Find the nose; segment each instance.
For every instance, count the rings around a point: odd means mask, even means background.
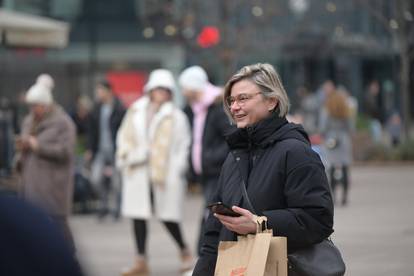
[[[234,113],[234,111],[240,110],[240,106],[238,102],[239,101],[235,101],[231,104],[230,109],[231,113]]]

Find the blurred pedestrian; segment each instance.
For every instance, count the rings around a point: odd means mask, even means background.
[[[117,166],[121,169],[123,180],[122,215],[132,219],[137,251],[136,263],[129,269],[121,274],[125,276],[141,275],[148,272],[146,243],[147,239],[147,222],[153,215],[161,220],[179,247],[182,264],[181,269],[186,271],[192,267],[192,258],[189,250],[184,240],[180,225],[182,218],[183,206],[187,186],[185,177],[191,134],[186,116],[179,108],[175,106],[172,100],[176,92],[175,81],[170,71],[163,69],[158,69],[151,72],[149,79],[144,88],[145,95],[132,104],[128,110],[117,137]]]
[[[394,111],[391,115],[387,121],[386,128],[390,137],[391,143],[392,146],[395,147],[399,145],[401,140],[402,130],[402,122],[401,117],[398,112]]]
[[[1,97],[0,100],[0,180],[3,178],[9,178],[12,174],[13,161],[14,149],[14,125],[15,113],[13,107],[10,101],[6,97]],[[0,183],[0,189],[2,188],[1,181]]]
[[[75,183],[73,200],[74,202],[74,212],[87,213],[93,211],[92,204],[97,198],[97,194],[90,180],[90,171],[89,160],[84,160],[85,153],[87,146],[87,137],[90,120],[90,114],[93,104],[91,99],[87,95],[82,95],[77,98],[75,106],[70,114],[77,128],[77,140],[76,153],[77,153],[75,165]]]
[[[215,213],[209,215],[206,224],[201,255],[192,275],[203,276],[214,275],[219,241],[235,241],[238,235],[256,233],[257,225],[253,213],[267,217],[268,225],[275,236],[286,236],[289,253],[299,248],[309,247],[326,239],[333,231],[333,205],[324,168],[317,154],[312,150],[306,133],[302,127],[288,122],[286,117],[289,107],[289,99],[276,71],[270,64],[255,64],[244,67],[230,78],[225,87],[224,95],[226,112],[238,128],[227,139],[231,151],[222,168],[217,189],[212,198],[212,202],[222,202],[241,216],[233,217]]]
[[[318,131],[318,123],[320,108],[320,104],[317,93],[311,93],[307,88],[302,86],[297,89],[297,93],[299,97],[299,108],[298,112],[302,119],[302,124],[306,132],[310,135],[316,134]]]
[[[74,249],[74,243],[68,223],[68,217],[71,211],[73,184],[73,172],[76,130],[72,121],[59,105],[53,102],[52,90],[54,86],[53,79],[48,75],[42,74],[28,91],[26,95],[26,101],[30,108],[30,114],[24,119],[21,133],[16,142],[16,148],[20,151],[19,166],[21,170],[22,188],[22,194],[25,199],[44,209],[59,226],[63,231],[66,238]]]
[[[192,179],[198,179],[202,187],[205,203],[207,203],[212,193],[217,187],[218,179],[222,165],[228,153],[229,149],[225,139],[225,134],[228,134],[232,129],[231,125],[225,114],[223,107],[223,92],[222,88],[212,85],[208,80],[207,74],[204,69],[198,66],[191,66],[183,71],[179,78],[179,83],[186,98],[188,103],[186,113],[190,120],[190,124],[192,127],[192,140],[190,160],[190,172],[193,176]],[[204,208],[203,212],[198,245],[198,252],[201,248],[201,239],[204,222],[208,215],[208,210]]]
[[[85,154],[85,159],[91,161],[91,182],[97,189],[100,201],[98,213],[98,218],[102,221],[109,213],[117,220],[120,214],[121,188],[121,182],[119,173],[115,167],[116,136],[125,112],[125,108],[119,100],[114,94],[111,84],[106,80],[101,80],[96,85],[95,95],[97,102],[90,115],[90,122],[88,132],[88,149]]]
[[[356,128],[356,124],[358,113],[359,106],[358,101],[350,92],[346,87],[342,85],[338,85],[337,91],[342,94],[346,97],[346,101],[349,109],[349,115],[351,119],[352,123],[352,128],[354,129]]]
[[[77,132],[78,138],[86,135],[88,130],[89,124],[89,119],[90,113],[92,109],[93,104],[90,98],[86,95],[82,95],[78,97],[78,98],[75,106],[71,113],[71,116],[77,128]]]
[[[336,88],[335,84],[332,80],[328,79],[329,80],[325,80],[317,91],[316,93],[317,95],[319,106],[323,106],[328,96],[336,90]]]
[[[381,112],[381,107],[380,86],[379,82],[377,80],[373,80],[373,81],[369,83],[365,96],[364,101],[365,99],[365,111],[368,116],[370,120],[370,129],[371,137],[374,143],[380,143],[382,140],[382,135]]]
[[[351,136],[354,130],[353,125],[353,120],[347,97],[342,93],[335,90],[327,96],[324,107],[323,107],[320,120],[320,131],[323,137],[326,150],[329,176],[334,202],[336,198],[336,189],[338,184],[342,184],[343,192],[341,205],[347,205],[350,176],[350,167],[352,160],[352,141]]]

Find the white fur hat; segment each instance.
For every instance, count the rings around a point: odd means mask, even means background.
[[[48,87],[52,90],[53,90],[55,83],[54,84],[54,79],[48,74],[44,74],[46,73],[39,75],[36,81],[36,83],[41,83]]]
[[[169,70],[163,69],[156,69],[151,72],[148,81],[145,85],[144,88],[144,92],[147,93],[153,89],[156,88],[160,87],[169,89],[172,93],[174,93],[176,89],[176,84],[174,78],[172,74]]]
[[[53,101],[52,90],[54,86],[54,82],[52,77],[51,76],[46,74],[41,74],[37,79],[36,83],[32,86],[30,88],[26,94],[26,103],[31,104],[40,104],[49,105],[53,103]]]
[[[199,66],[191,66],[186,69],[180,74],[179,79],[179,83],[182,88],[187,89],[203,92],[205,87],[208,83],[208,79],[207,74],[203,68]]]

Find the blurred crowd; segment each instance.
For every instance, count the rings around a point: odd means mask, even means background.
[[[115,222],[122,216],[131,219],[136,248],[136,262],[122,275],[134,275],[148,271],[146,248],[147,232],[147,220],[157,218],[162,222],[177,245],[182,262],[181,271],[192,269],[195,253],[188,247],[181,225],[183,207],[188,186],[201,185],[205,201],[214,190],[222,164],[228,151],[223,135],[232,128],[222,109],[222,89],[211,84],[204,69],[198,66],[192,66],[183,71],[177,82],[170,71],[162,68],[152,71],[144,88],[144,95],[126,108],[116,96],[110,83],[106,78],[96,82],[94,102],[86,95],[79,97],[75,108],[66,112],[53,98],[55,85],[53,77],[43,73],[27,91],[18,105],[3,103],[1,111],[1,131],[2,167],[2,184],[10,182],[13,175],[17,176],[14,184],[2,189],[2,196],[9,198],[13,193],[16,200],[23,199],[46,213],[60,231],[62,241],[75,257],[76,247],[67,218],[73,211],[79,213],[96,213],[98,223],[111,216]],[[188,102],[182,110],[176,105],[174,99],[181,90]],[[26,109],[23,116],[17,113],[17,108]],[[200,227],[202,232],[205,215],[203,211]]]
[[[402,134],[402,125],[401,118],[398,112],[393,110],[386,114],[382,113],[382,98],[380,95],[380,86],[378,81],[374,80],[368,84],[367,88],[363,96],[363,101],[361,104],[347,88],[341,85],[337,85],[331,80],[326,80],[315,92],[311,92],[304,87],[297,88],[297,95],[299,99],[299,106],[294,113],[290,117],[292,121],[302,124],[310,137],[313,149],[318,152],[325,166],[332,190],[335,202],[338,184],[342,187],[343,194],[341,200],[341,205],[346,205],[348,198],[348,190],[350,183],[350,169],[353,159],[353,143],[359,117],[367,118],[368,124],[369,138],[372,144],[381,144],[388,140],[391,146],[397,146],[400,142]]]
[[[201,240],[195,253],[187,245],[185,234],[181,226],[183,206],[188,186],[200,185],[205,203],[209,203],[209,198],[216,187],[221,168],[229,150],[224,137],[234,129],[223,110],[223,89],[209,82],[206,71],[198,66],[191,66],[183,71],[176,81],[171,72],[165,69],[159,69],[152,71],[144,88],[144,95],[127,107],[117,98],[109,81],[105,79],[96,82],[94,100],[82,94],[73,109],[66,111],[53,99],[55,84],[51,75],[42,74],[15,105],[7,99],[0,99],[0,176],[1,186],[14,191],[24,200],[36,206],[50,218],[56,229],[60,229],[61,239],[67,246],[67,251],[76,256],[76,248],[67,219],[72,212],[96,214],[99,222],[111,217],[115,222],[121,217],[131,218],[133,234],[136,246],[136,262],[121,274],[130,276],[149,271],[146,249],[147,232],[147,221],[152,218],[159,219],[175,242],[182,262],[181,271],[188,271],[193,265],[193,257],[199,253]],[[313,148],[319,155],[325,166],[335,201],[347,205],[352,159],[352,142],[359,110],[364,110],[369,119],[369,127],[372,141],[380,143],[387,132],[393,146],[399,144],[402,130],[400,115],[395,111],[384,119],[380,111],[379,83],[374,81],[368,85],[362,109],[353,94],[344,87],[327,79],[317,91],[312,92],[303,87],[297,88],[298,106],[287,118],[294,123],[302,124],[309,136]],[[183,109],[176,105],[174,99],[181,92],[187,101]],[[201,215],[200,234],[208,214],[207,208]],[[13,196],[3,188],[1,198]],[[338,187],[343,192],[340,200],[336,200]],[[14,185],[10,185],[13,174],[17,176]]]

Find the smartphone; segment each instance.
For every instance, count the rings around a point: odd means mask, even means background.
[[[241,216],[240,214],[233,211],[232,209],[221,202],[218,202],[210,204],[207,207],[212,211],[210,212],[216,213],[222,215],[230,216],[235,217]]]

